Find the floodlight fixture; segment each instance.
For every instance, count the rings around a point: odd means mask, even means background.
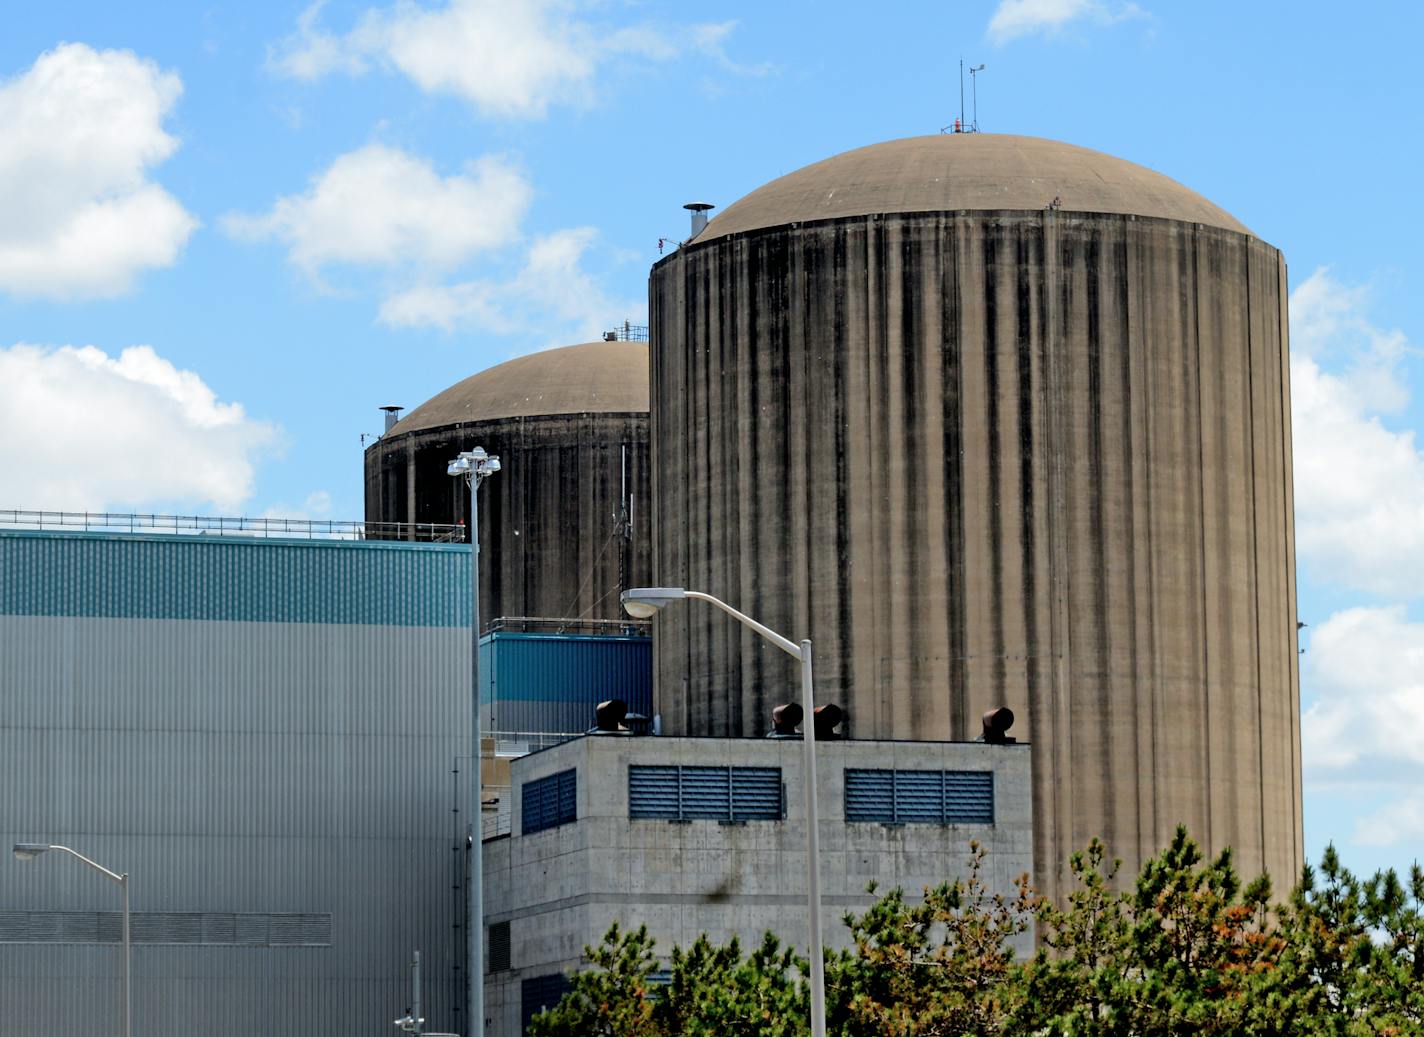
[[[646,588],[632,588],[619,595],[624,609],[633,619],[650,619],[661,609],[673,601],[687,597],[686,589],[671,587],[650,587]]]

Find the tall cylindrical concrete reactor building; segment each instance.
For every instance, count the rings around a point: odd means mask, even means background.
[[[366,518],[370,522],[463,523],[468,521],[468,488],[447,474],[447,466],[461,451],[479,447],[501,458],[502,471],[487,480],[480,489],[481,615],[485,624],[498,617],[620,619],[618,588],[646,582],[650,571],[648,411],[648,345],[638,341],[603,341],[543,351],[511,360],[463,380],[411,411],[365,452]]]
[[[786,175],[733,204],[651,272],[655,581],[713,592],[788,635],[814,639],[817,699],[845,706],[853,738],[974,739],[984,710],[1006,704],[1020,717],[1014,734],[1033,743],[1036,881],[1047,894],[1067,889],[1067,855],[1100,835],[1131,873],[1183,823],[1212,849],[1232,845],[1242,869],[1292,882],[1302,858],[1286,276],[1282,255],[1217,206],[1159,173],[1090,150],[1034,138],[970,134],[898,140],[846,153]],[[667,732],[751,736],[765,732],[772,706],[796,697],[795,674],[783,656],[711,609],[667,608],[657,622],[656,695]]]

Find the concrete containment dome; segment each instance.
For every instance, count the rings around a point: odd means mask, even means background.
[[[1036,882],[1051,895],[1068,888],[1067,855],[1099,835],[1132,873],[1184,823],[1212,849],[1233,846],[1241,869],[1292,881],[1302,861],[1298,702],[1285,264],[1279,252],[1190,189],[1133,164],[1056,142],[971,134],[888,142],[792,172],[730,206],[695,239],[653,267],[650,283],[655,521],[653,583],[709,591],[789,636],[814,640],[817,700],[844,706],[852,738],[975,739],[983,712],[1006,704],[1020,718],[1013,734],[1032,743]],[[766,732],[772,707],[797,696],[796,677],[783,655],[708,608],[665,608],[656,621],[655,694],[667,733],[754,736]]]
[[[390,431],[398,435],[424,429],[493,419],[580,413],[646,413],[648,409],[648,351],[646,343],[630,341],[602,341],[547,350],[513,359],[460,381],[410,412]]]
[[[648,418],[648,346],[642,341],[603,341],[547,350],[516,358],[466,378],[413,409],[365,452],[366,516],[370,522],[461,523],[468,521],[468,492],[463,482],[447,475],[447,465],[461,451],[480,446],[501,458],[502,470],[481,487],[481,615],[485,623],[503,616],[618,620],[619,581],[644,582],[650,569]]]
[[[1125,214],[1178,220],[1247,233],[1247,228],[1222,209],[1172,179],[1138,165],[1082,147],[1038,138],[985,134],[943,134],[890,141],[850,151],[806,167],[771,182],[733,204],[712,220],[696,242],[703,243],[717,237],[794,223],[887,213],[1044,209],[1052,205],[1062,210]]]

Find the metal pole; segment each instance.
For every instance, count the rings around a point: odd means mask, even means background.
[[[473,465],[469,476],[472,586],[471,658],[472,733],[473,813],[470,880],[470,916],[468,920],[469,1012],[468,1032],[471,1037],[484,1037],[483,944],[482,791],[481,719],[480,708],[480,609],[478,488],[480,477]]]
[[[412,961],[413,1005],[411,1013],[414,1026],[414,1032],[418,1035],[423,1032],[423,1025],[421,999],[420,952],[416,950]]]
[[[965,113],[963,83],[963,78],[964,70],[962,57],[959,62],[960,107],[961,111],[959,128],[962,133],[964,126],[964,119]]]
[[[808,912],[811,983],[811,1015],[812,1037],[826,1037],[823,947],[820,901],[818,800],[816,770],[812,659],[812,642],[803,639],[800,643],[804,721],[803,726],[803,750],[806,787]]]
[[[122,899],[122,1037],[132,1037],[132,1008],[131,925],[129,882],[129,875],[125,873],[120,876]]]

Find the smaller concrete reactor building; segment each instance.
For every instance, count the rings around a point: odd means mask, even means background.
[[[800,740],[590,735],[513,761],[511,835],[483,842],[488,938],[486,1004],[488,1037],[516,1037],[536,1011],[554,1005],[568,988],[566,975],[584,966],[583,947],[597,944],[613,921],[628,929],[646,924],[664,961],[674,946],[689,947],[701,933],[721,944],[736,935],[749,950],[769,930],[804,954],[807,940],[804,786]],[[828,946],[849,946],[839,915],[873,903],[865,888],[874,879],[883,891],[899,885],[910,895],[966,874],[972,839],[988,851],[984,878],[992,892],[1011,894],[1018,877],[1034,871],[1030,752],[1026,744],[839,741],[818,743],[823,918]],[[1014,947],[1021,956],[1032,952],[1033,935],[1025,932]]]
[[[619,621],[618,588],[649,582],[648,345],[639,341],[601,341],[532,353],[482,371],[444,390],[397,421],[365,454],[367,523],[465,523],[468,519],[468,492],[463,482],[447,475],[447,464],[462,451],[480,447],[500,458],[503,469],[480,490],[481,616],[485,624],[500,617],[574,618]]]

